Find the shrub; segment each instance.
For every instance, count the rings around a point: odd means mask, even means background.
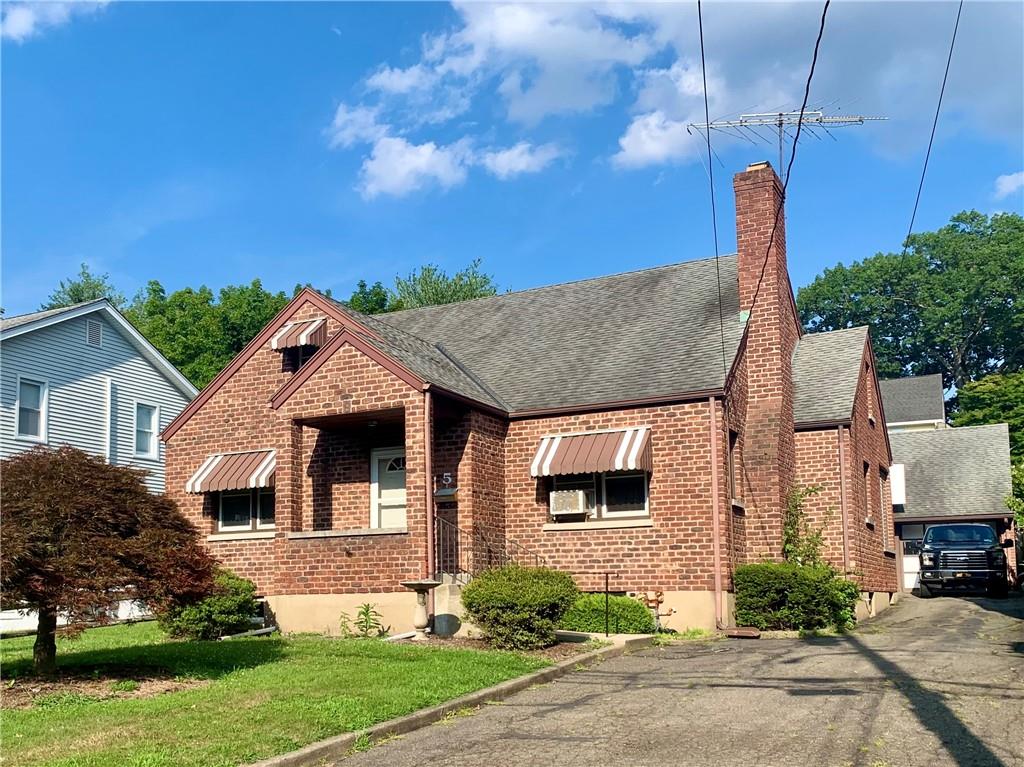
[[[855,606],[860,592],[856,583],[842,579],[834,569],[826,565],[802,566],[790,563],[762,563],[737,567],[734,577],[736,600],[736,621],[738,625],[755,627],[762,630],[791,629],[813,630],[832,626],[841,630],[846,628],[853,622]]]
[[[502,649],[531,649],[555,644],[555,630],[579,594],[577,587],[569,575],[546,568],[526,568],[516,565],[508,565],[478,574],[463,590],[462,601],[468,616],[492,644]]]
[[[609,630],[614,633],[640,634],[655,633],[655,622],[651,611],[637,599],[625,596],[609,596],[608,601],[608,622]],[[605,597],[603,593],[589,593],[580,595],[562,619],[561,628],[569,630],[585,632],[605,632]]]
[[[173,637],[203,640],[213,640],[225,635],[242,632],[252,628],[252,618],[258,614],[259,606],[255,598],[256,589],[254,583],[221,568],[215,575],[213,592],[205,598],[191,605],[171,608],[159,614],[158,619],[161,627]]]

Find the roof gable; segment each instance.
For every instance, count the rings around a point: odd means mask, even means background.
[[[879,382],[886,415],[887,423],[892,424],[925,421],[945,422],[945,400],[941,374],[926,375],[883,380]]]
[[[115,330],[119,333],[178,390],[189,399],[194,398],[199,390],[172,364],[105,298],[102,298],[65,307],[6,318],[0,321],[0,340],[5,340],[29,334],[35,331],[90,314],[100,313],[106,317]]]

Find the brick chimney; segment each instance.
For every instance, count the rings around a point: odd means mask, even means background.
[[[795,478],[795,448],[793,403],[792,358],[800,333],[787,267],[784,211],[782,205],[782,184],[769,162],[754,163],[734,177],[740,308],[748,322],[746,350],[748,395],[743,450],[747,553],[748,560],[780,559],[782,551],[782,519],[786,501]],[[772,237],[776,211],[780,218]]]

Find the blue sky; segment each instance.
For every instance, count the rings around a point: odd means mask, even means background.
[[[8,315],[36,309],[60,279],[75,273],[80,262],[107,273],[129,297],[152,278],[169,288],[247,282],[256,277],[275,290],[307,282],[345,298],[360,278],[385,281],[430,261],[453,271],[478,257],[504,288],[517,289],[714,255],[703,143],[686,133],[686,123],[703,119],[695,3],[649,5],[242,3],[128,3],[35,5],[5,3],[2,24],[2,301]],[[810,102],[850,113],[887,115],[890,121],[836,131],[837,138],[800,142],[787,208],[790,268],[799,286],[828,266],[899,248],[909,219],[956,8],[955,3],[836,3],[831,8]],[[1024,7],[1020,3],[966,3],[942,118],[915,230],[934,229],[962,209],[1024,212]],[[798,106],[821,11],[819,3],[707,3],[704,7],[711,117]],[[752,161],[777,158],[776,148],[715,136],[718,225],[722,253],[734,249],[731,176]]]

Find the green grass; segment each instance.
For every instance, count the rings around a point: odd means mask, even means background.
[[[286,752],[323,738],[358,729],[512,678],[547,665],[546,661],[513,653],[433,648],[368,640],[340,640],[305,636],[296,638],[262,637],[224,642],[177,642],[168,640],[153,623],[90,629],[75,641],[59,640],[58,661],[63,668],[124,667],[163,670],[177,678],[210,680],[208,684],[149,697],[100,700],[72,693],[53,695],[31,709],[3,711],[3,765],[51,765],[55,767],[217,767],[249,762]],[[5,680],[30,671],[32,636],[0,641]]]

